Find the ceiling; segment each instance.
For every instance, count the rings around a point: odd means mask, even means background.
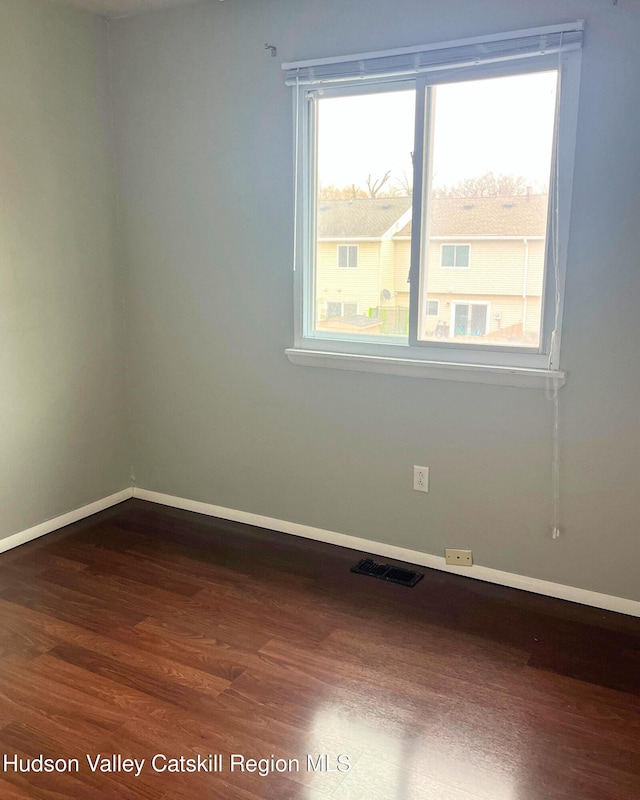
[[[57,2],[86,9],[98,14],[113,17],[124,16],[151,10],[175,6],[186,5],[196,2],[202,2],[202,0],[54,0]]]

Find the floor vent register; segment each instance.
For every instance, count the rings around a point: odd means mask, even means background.
[[[375,562],[370,559],[363,559],[351,568],[351,572],[370,576],[409,587],[413,587],[424,577],[424,573],[421,573],[386,564],[380,564]]]

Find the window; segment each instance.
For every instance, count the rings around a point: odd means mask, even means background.
[[[288,84],[295,87],[297,163],[296,346],[287,352],[291,360],[313,363],[313,351],[336,357],[336,366],[399,372],[389,361],[410,361],[413,375],[421,361],[431,366],[492,367],[495,374],[559,377],[559,351],[583,24],[579,22],[455,42],[286,65]],[[358,322],[326,324],[327,317],[353,317],[330,296],[357,298]]]
[[[331,319],[344,317],[349,318],[357,316],[358,312],[358,308],[357,303],[329,301],[327,301],[325,319]]]
[[[439,300],[427,300],[427,307],[426,312],[427,316],[438,316],[439,312]]]
[[[445,268],[468,268],[470,264],[470,245],[459,245],[443,244],[441,247],[441,266]]]
[[[345,302],[343,305],[343,316],[348,317],[352,317],[357,316],[358,312],[358,308],[357,303],[353,303]]]
[[[454,302],[451,315],[453,324],[450,328],[452,337],[480,336],[485,336],[488,328],[489,310],[489,303],[466,303]]]
[[[343,269],[353,269],[357,268],[358,254],[358,245],[338,245],[338,268]]]

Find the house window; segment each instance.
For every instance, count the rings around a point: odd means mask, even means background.
[[[353,317],[357,316],[358,312],[358,307],[357,303],[351,302],[344,302],[343,305],[343,317]]]
[[[470,246],[460,244],[443,244],[441,247],[441,259],[440,263],[443,268],[468,268],[470,265]]]
[[[357,316],[358,310],[358,304],[355,302],[345,302],[327,301],[326,306],[326,318],[328,319],[344,317],[348,318]]]
[[[450,327],[450,335],[454,337],[472,337],[485,336],[488,330],[489,308],[489,303],[467,303],[453,302],[452,317],[453,324]]]
[[[297,238],[296,261],[297,307],[295,350],[367,356],[360,369],[396,358],[435,363],[491,366],[553,372],[560,370],[559,350],[582,36],[582,22],[429,46],[285,65],[288,84],[296,87]],[[357,325],[323,325],[321,300],[326,293],[358,296],[361,319]],[[383,296],[386,315],[409,308],[407,325],[382,324],[379,309]],[[442,316],[442,325],[435,326],[432,318]]]
[[[338,268],[343,269],[355,269],[358,265],[358,245],[338,245]]]

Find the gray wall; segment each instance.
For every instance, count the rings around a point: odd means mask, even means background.
[[[102,20],[44,0],[0,0],[0,537],[9,535],[129,486],[129,457],[126,431],[123,338],[122,285],[116,270],[112,180],[106,144],[106,39]]]
[[[209,3],[116,21],[111,34],[130,332],[132,420],[136,479],[140,487],[439,554],[445,546],[471,547],[478,564],[640,600],[638,579],[640,496],[637,465],[640,452],[640,326],[636,324],[640,302],[640,185],[638,143],[640,139],[640,12],[637,3],[600,0],[434,2],[430,0],[246,0]],[[389,377],[292,366],[282,351],[292,343],[292,137],[290,89],[285,89],[279,63],[296,59],[428,42],[577,19],[587,20],[569,259],[563,361],[570,380],[561,393],[562,519],[565,536],[550,540],[552,407],[541,391]],[[431,466],[431,493],[412,492],[412,464]],[[279,46],[277,60],[264,51],[264,42]]]

